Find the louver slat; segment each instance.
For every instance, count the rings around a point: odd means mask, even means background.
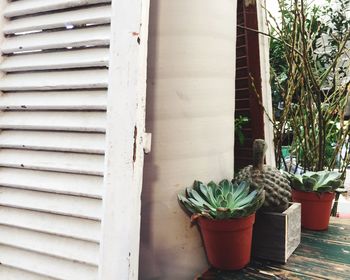
[[[0,277],[7,280],[20,279],[33,280],[54,279],[67,280],[72,279],[97,280],[101,224],[106,120],[111,10],[110,0],[22,0],[8,2],[6,8],[1,11],[5,17],[0,31],[6,35],[1,42],[0,49],[3,55],[0,65],[0,111]]]
[[[83,9],[64,12],[59,13],[39,15],[34,17],[29,17],[21,18],[6,22],[4,28],[4,34],[12,34],[22,32],[26,32],[36,30],[45,30],[57,28],[63,28],[71,26],[79,26],[87,24],[106,24],[110,22],[110,17],[111,9],[109,5],[108,6],[94,7]],[[46,1],[47,4],[52,1]]]
[[[42,253],[48,255],[91,265],[98,265],[98,244],[74,239],[56,236],[48,234],[35,232],[27,230],[5,226],[0,226],[0,239],[2,244],[39,253]]]
[[[63,173],[42,171],[11,168],[0,168],[0,184],[1,186],[33,190],[71,195],[94,198],[102,198],[102,192],[103,178],[99,176],[92,176]]]
[[[97,267],[88,265],[81,264],[41,254],[18,249],[13,247],[0,245],[0,259],[2,264],[27,271],[39,274],[45,276],[52,277],[56,279],[71,279],[96,280],[97,271]]]
[[[20,92],[2,93],[0,100],[0,110],[80,110],[106,110],[106,91],[98,91],[94,90],[84,91],[75,91],[56,91],[24,92]]]
[[[78,218],[46,213],[13,208],[1,206],[0,209],[0,224],[20,228],[61,236],[77,239],[98,243],[99,242],[100,228],[100,222],[92,220]]]
[[[52,152],[19,150],[5,149],[1,149],[0,154],[0,166],[7,167],[31,169],[35,170],[50,171],[64,172],[91,175],[103,175],[104,159],[105,158],[101,155],[68,153]]]
[[[65,215],[70,217],[83,218],[99,221],[101,217],[101,205],[100,200],[96,199],[78,197],[72,196],[53,194],[41,192],[23,190],[1,187],[0,205],[9,207],[44,212],[48,213]]]
[[[95,49],[73,50],[49,53],[40,53],[23,55],[11,56],[5,59],[0,66],[0,71],[8,72],[23,71],[44,70],[67,69],[72,68],[95,67],[103,67],[108,66],[108,60],[109,52],[108,48],[99,48]]]
[[[40,276],[40,275],[21,270],[16,269],[6,266],[2,264],[0,267],[0,279],[13,280],[25,279],[26,280],[57,280],[57,278],[53,278],[45,276]]]
[[[44,32],[24,35],[11,37],[5,39],[0,50],[5,54],[27,51],[56,49],[61,48],[96,46],[109,46],[110,30],[109,26],[97,26],[99,27],[94,27],[51,32]]]
[[[4,130],[0,132],[0,148],[24,149],[43,150],[54,151],[73,152],[93,154],[104,154],[105,139],[104,134],[96,133],[91,133],[87,138],[85,133],[50,132],[32,131],[24,131]]]
[[[5,112],[0,114],[0,129],[14,129],[37,130],[69,131],[94,132],[105,132],[105,112],[17,112]]]
[[[9,18],[37,13],[45,12],[63,9],[69,8],[89,5],[93,4],[106,3],[110,3],[112,0],[48,0],[28,0],[24,1],[18,1],[9,3],[3,14],[4,16]]]
[[[57,71],[43,73],[42,72],[13,74],[7,75],[0,80],[0,90],[5,91],[17,91],[30,90],[28,91],[39,90],[80,89],[84,89],[107,88],[107,70],[83,70],[81,71]]]

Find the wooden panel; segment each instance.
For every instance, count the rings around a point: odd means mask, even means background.
[[[55,171],[73,173],[95,175],[103,175],[104,159],[103,155],[94,155],[70,153],[36,151],[18,150],[7,149],[0,149],[0,166],[30,169],[48,171]]]
[[[64,28],[70,25],[78,26],[88,24],[105,24],[110,22],[110,14],[111,8],[108,4],[108,6],[102,6],[87,8],[59,13],[39,15],[33,17],[29,17],[21,18],[13,20],[6,22],[3,30],[5,34],[10,34],[22,32],[28,32],[28,31],[59,28]],[[46,3],[50,3],[52,1],[46,1]]]
[[[5,17],[12,17],[25,15],[44,12],[69,8],[83,6],[100,3],[108,3],[112,0],[49,0],[51,1],[43,0],[26,0],[22,1],[10,2],[3,13]]]
[[[2,186],[25,189],[34,190],[80,196],[84,197],[101,198],[103,190],[103,178],[99,176],[82,175],[65,173],[49,172],[33,170],[5,168],[0,168],[0,185]]]
[[[271,267],[270,263],[255,263],[251,265],[244,269],[235,271],[222,270],[218,270],[214,268],[210,268],[204,273],[194,278],[194,280],[240,280],[244,279],[255,280],[273,280],[277,279],[306,280],[329,280],[329,278],[320,278],[304,274],[304,271],[293,271],[285,270],[281,268],[277,269],[275,267]]]
[[[97,46],[105,46],[109,45],[110,26],[97,26],[99,27],[94,27],[78,29],[74,29],[54,32],[43,32],[25,35],[10,37],[5,39],[1,47],[1,51],[6,54],[17,52],[54,49],[72,47]]]
[[[13,280],[57,280],[57,278],[53,278],[45,276],[41,276],[37,274],[35,274],[21,270],[12,268],[4,265],[2,264],[0,267],[0,279]]]
[[[102,69],[98,70],[65,71],[40,72],[30,73],[9,74],[3,77],[0,81],[0,90],[5,91],[18,91],[29,90],[33,91],[38,90],[46,90],[69,89],[82,89],[107,88],[107,78],[108,70]]]
[[[57,279],[78,280],[76,279],[92,280],[96,280],[97,268],[94,266],[86,265],[73,262],[58,258],[48,256],[41,254],[36,253],[18,249],[8,246],[0,245],[0,262],[5,265],[24,270],[31,272],[37,273],[43,276],[48,276]]]
[[[10,130],[4,130],[0,132],[0,148],[30,149],[39,150],[74,152],[83,153],[104,154],[105,140],[104,134],[92,133],[86,135],[86,133],[76,133],[54,132],[26,131],[16,130],[18,131]]]
[[[247,57],[248,71],[254,80],[254,88],[250,82],[250,100],[251,120],[250,124],[253,132],[254,139],[264,139],[265,135],[264,130],[265,130],[264,123],[264,111],[261,105],[262,101],[262,87],[260,67],[259,36],[256,32],[246,31]],[[255,4],[244,7],[245,19],[245,26],[251,29],[257,30],[259,28],[257,16],[257,5]],[[258,95],[254,92],[257,91]]]
[[[143,147],[143,140],[145,128],[145,116],[147,65],[147,55],[149,20],[149,0],[138,0],[134,1],[122,0],[113,2],[112,9],[112,19],[116,21],[112,25],[110,68],[108,94],[108,110],[106,152],[106,162],[104,182],[104,207],[98,280],[126,279],[135,280],[143,276],[138,274],[139,260],[141,194],[144,152]],[[135,36],[128,35],[129,31],[139,30],[140,40]],[[116,237],[123,242],[116,242]],[[119,194],[123,194],[122,200]]]
[[[100,237],[100,222],[92,220],[78,218],[59,215],[40,212],[25,210],[2,206],[0,209],[0,224],[5,225],[46,233],[67,237],[99,243]]]
[[[58,52],[29,54],[25,55],[17,55],[6,58],[4,60],[0,66],[0,70],[7,72],[41,70],[49,70],[73,68],[94,67],[99,67],[108,66],[108,62],[109,52],[108,48],[92,48],[94,49],[75,50],[71,50]]]
[[[95,220],[100,220],[101,214],[101,201],[97,199],[83,198],[72,196],[54,194],[32,191],[20,190],[2,187],[1,188],[0,205],[5,206],[22,209],[26,209],[35,211],[39,211],[49,213],[65,215],[73,217],[83,218]]]
[[[260,213],[256,216],[256,220],[254,226],[252,252],[253,255],[259,258],[285,263],[298,246],[300,244],[301,234],[301,205],[298,203],[293,203],[289,208],[282,213],[273,212],[264,212]]]
[[[90,242],[82,241],[70,238],[56,236],[54,235],[16,228],[0,225],[0,243],[6,245],[52,256],[83,263],[94,265],[98,265],[98,244]],[[16,238],[12,237],[16,236]]]
[[[57,130],[70,131],[101,132],[105,131],[105,112],[4,112],[0,114],[0,128],[5,129],[14,129],[37,130]]]
[[[106,110],[106,106],[107,92],[102,90],[101,91],[92,90],[88,91],[50,91],[28,92],[20,92],[2,93],[0,100],[0,110]]]

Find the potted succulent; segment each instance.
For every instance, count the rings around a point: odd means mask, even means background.
[[[328,227],[330,217],[332,202],[335,196],[335,190],[340,187],[343,183],[341,179],[341,173],[334,171],[321,171],[317,172],[307,172],[301,175],[295,174],[289,174],[292,190],[292,197],[293,201],[301,203],[302,209],[301,223],[304,228],[315,230],[326,230]]]
[[[230,182],[229,180],[223,180],[218,184],[211,182],[206,185],[198,181],[194,182],[193,187],[189,188],[183,193],[178,195],[179,202],[183,205],[188,212],[192,214],[191,221],[197,221],[201,231],[209,263],[215,268],[227,270],[237,270],[243,268],[250,262],[252,234],[252,229],[255,219],[255,211],[260,208],[264,202],[264,190],[259,190],[249,191],[250,187],[246,181],[243,181],[238,184]]]

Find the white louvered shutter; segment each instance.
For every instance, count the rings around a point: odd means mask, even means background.
[[[2,55],[0,67],[1,74],[0,81],[0,149],[0,279],[13,280],[69,279],[76,280],[97,279],[99,260],[99,245],[101,234],[101,227],[107,96],[111,9],[110,0],[29,0],[9,1],[1,0],[2,19],[0,26],[5,38],[0,39]]]

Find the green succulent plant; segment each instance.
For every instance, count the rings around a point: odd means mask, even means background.
[[[248,182],[244,181],[240,182],[239,184],[230,182],[229,180],[223,180],[218,184],[211,182],[206,185],[199,181],[195,181],[192,188],[187,188],[185,192],[178,195],[178,200],[192,215],[192,219],[197,219],[200,215],[210,219],[226,219],[244,217],[248,216],[252,214],[264,204],[265,194],[264,190],[256,190],[249,192],[250,187]]]
[[[334,171],[321,171],[317,172],[307,172],[301,175],[295,174],[289,174],[289,178],[291,183],[292,188],[297,190],[311,192],[332,192],[343,185],[343,181],[341,179],[341,173]]]

